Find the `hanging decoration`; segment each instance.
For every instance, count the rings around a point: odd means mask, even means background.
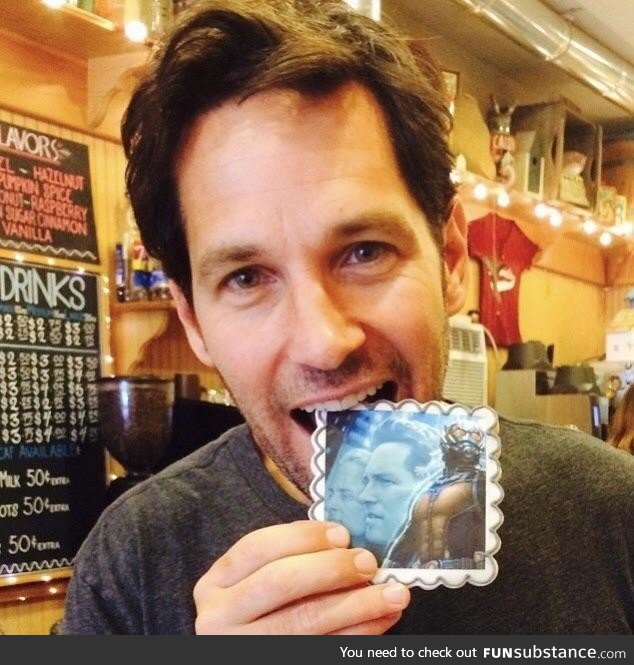
[[[521,342],[518,317],[520,280],[522,272],[529,268],[539,247],[526,237],[513,220],[501,217],[496,212],[492,212],[469,223],[468,238],[469,255],[480,261],[482,268],[480,272],[480,312],[481,322],[489,329],[498,346],[506,346]]]

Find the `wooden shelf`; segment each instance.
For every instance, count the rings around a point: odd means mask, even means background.
[[[20,0],[20,2],[3,3],[2,12],[2,29],[17,34],[41,46],[59,51],[81,60],[86,60],[95,57],[147,50],[145,46],[133,43],[125,37],[120,27],[108,20],[90,12],[67,6],[57,10],[47,7],[39,0]]]
[[[175,310],[175,301],[171,300],[145,300],[122,302],[111,302],[111,313],[122,314],[128,312],[167,311]]]
[[[48,599],[54,596],[64,598],[67,589],[71,572],[70,568],[62,572],[54,571],[47,572],[50,579],[46,581],[41,580],[33,581],[36,575],[26,576],[17,582],[10,584],[6,584],[0,587],[0,605],[10,603]],[[37,577],[41,578],[48,575],[42,571]],[[54,591],[50,590],[52,587]]]
[[[507,188],[503,184],[468,171],[462,174],[459,190],[463,203],[485,210],[495,210],[500,216],[513,218],[541,228],[544,235],[553,239],[559,236],[568,236],[584,244],[596,246],[602,253],[616,246],[631,246],[634,238],[626,233],[624,228],[603,224],[597,220],[591,209],[582,207],[560,200],[542,198],[534,192],[524,192],[511,188]],[[548,219],[538,219],[535,213],[535,208],[540,202],[550,210],[557,210],[562,218],[560,226],[554,227],[550,225]],[[509,193],[509,204],[504,207],[496,205],[496,195],[504,189]],[[596,222],[596,230],[591,235],[582,230],[583,220],[592,219]],[[599,243],[599,236],[606,230],[612,235],[611,245],[606,248]],[[478,199],[475,195],[475,187],[480,184],[486,185],[487,193],[485,199]]]

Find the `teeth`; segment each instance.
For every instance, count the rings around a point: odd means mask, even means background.
[[[340,400],[330,400],[305,406],[301,410],[311,413],[317,410],[336,411],[347,410],[359,404],[368,397],[373,395],[381,388],[383,384],[379,385],[357,393],[346,396]]]

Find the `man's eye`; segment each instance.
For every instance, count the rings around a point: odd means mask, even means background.
[[[230,274],[223,282],[229,287],[238,290],[246,290],[256,287],[262,283],[263,279],[261,271],[255,268],[244,268]]]
[[[370,263],[382,258],[388,253],[388,247],[385,243],[373,241],[356,243],[349,251],[346,262],[354,264]]]

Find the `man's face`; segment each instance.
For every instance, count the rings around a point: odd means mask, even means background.
[[[446,310],[457,311],[463,302],[462,277],[466,260],[464,233],[453,221],[445,231],[442,259],[432,240],[425,217],[401,179],[381,112],[373,97],[359,85],[351,84],[324,98],[313,99],[288,90],[264,92],[239,103],[231,101],[200,117],[185,136],[176,163],[176,176],[191,262],[193,309],[175,288],[178,311],[193,349],[203,362],[218,368],[261,448],[306,494],[311,480],[311,413],[315,408],[346,409],[375,392],[395,401],[410,397],[425,401],[440,396],[445,360]],[[443,303],[442,270],[450,287]]]
[[[364,536],[366,524],[366,515],[364,507],[358,498],[364,484],[364,465],[359,462],[348,461],[338,465],[334,470],[334,477],[328,480],[325,506],[326,518],[339,523],[346,527],[353,538]]]
[[[365,472],[365,486],[358,499],[364,504],[366,512],[366,539],[372,543],[384,545],[392,541],[404,524],[407,517],[414,490],[420,481],[407,466],[410,450],[408,444],[396,443],[381,443],[373,452],[368,462]]]

